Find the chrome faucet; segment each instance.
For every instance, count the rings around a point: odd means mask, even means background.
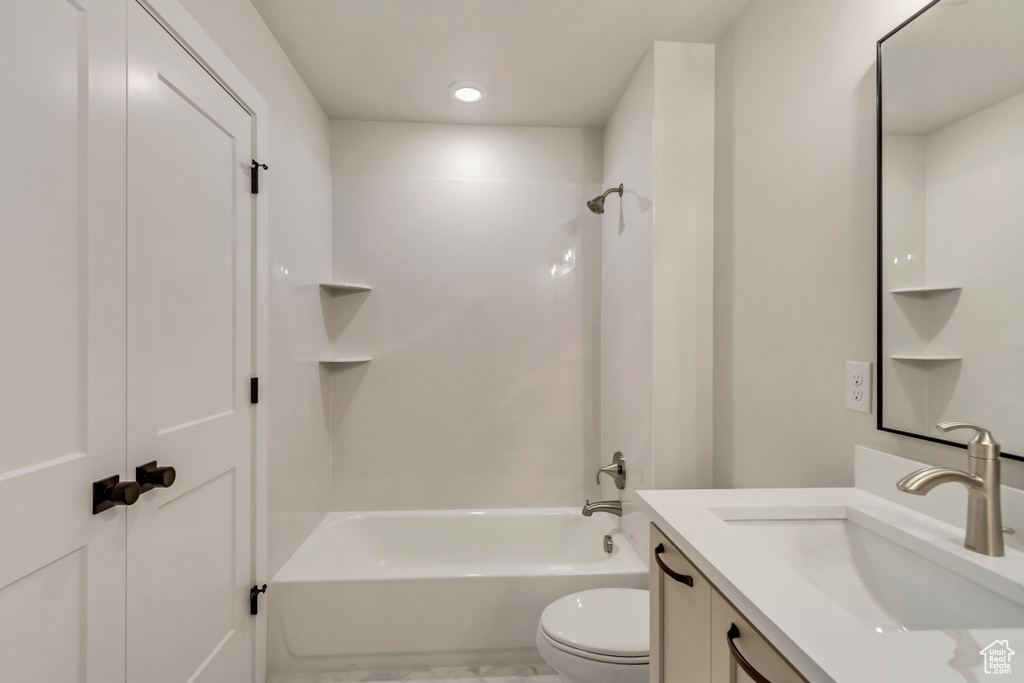
[[[592,503],[588,499],[582,510],[583,515],[589,517],[595,512],[606,512],[621,517],[622,513],[622,505],[621,501],[600,501]]]
[[[969,423],[959,422],[949,422],[936,425],[943,432],[958,429],[974,429],[976,433],[967,445],[968,459],[968,471],[946,467],[933,467],[921,469],[906,476],[896,484],[900,491],[925,496],[933,487],[950,482],[962,483],[968,490],[968,508],[964,546],[972,551],[991,556],[1004,556],[1004,548],[1000,493],[1000,444],[994,440],[988,430]]]

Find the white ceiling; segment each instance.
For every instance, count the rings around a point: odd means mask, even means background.
[[[639,62],[654,41],[715,42],[751,0],[251,0],[331,119],[340,119],[549,126],[603,126]],[[484,101],[471,105],[456,102],[448,93],[449,84],[463,80],[479,81],[488,89]]]

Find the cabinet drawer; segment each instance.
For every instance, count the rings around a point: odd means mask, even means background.
[[[710,677],[711,635],[709,628],[711,613],[712,586],[707,580],[653,523],[651,529],[650,580],[651,606],[651,658],[650,677],[651,683],[706,683]]]
[[[805,679],[777,652],[721,594],[714,590],[712,595],[711,616],[711,683],[806,683]]]

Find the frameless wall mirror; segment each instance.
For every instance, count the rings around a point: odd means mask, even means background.
[[[1024,112],[1024,0],[936,0],[878,42],[878,382],[878,429],[945,443],[960,443],[934,429],[936,422],[962,419],[986,426],[1003,445],[1004,455],[1024,461]]]

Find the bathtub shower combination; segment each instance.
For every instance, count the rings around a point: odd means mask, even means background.
[[[269,653],[270,670],[276,673],[540,662],[534,642],[539,616],[550,602],[577,591],[606,587],[647,588],[647,569],[607,515],[583,516],[575,508],[468,511],[338,512],[329,514],[274,578],[268,595],[271,609]],[[611,553],[605,553],[603,539],[609,533],[614,541]]]

